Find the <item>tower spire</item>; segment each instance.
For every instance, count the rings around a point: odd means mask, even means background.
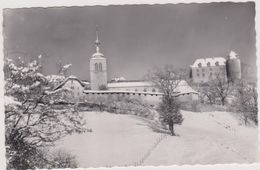
[[[101,43],[100,42],[98,36],[98,26],[96,26],[96,39],[95,44],[96,48],[96,52],[99,53],[99,47]]]

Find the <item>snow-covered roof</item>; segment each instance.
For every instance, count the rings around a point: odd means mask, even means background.
[[[107,87],[110,88],[119,88],[136,87],[149,87],[154,86],[153,82],[143,81],[138,81],[136,82],[122,82],[108,83]],[[178,85],[176,89],[175,90],[176,92],[181,94],[192,93],[199,93],[191,88],[185,80],[181,80]]]
[[[136,87],[149,86],[153,86],[153,83],[151,82],[139,81],[135,81],[137,82],[120,82],[108,83],[107,87],[109,88],[113,88],[128,87]]]
[[[91,83],[87,81],[81,81],[83,84],[88,85]]]
[[[127,80],[123,77],[116,77],[111,79],[113,80],[111,81],[117,81],[115,82],[121,81],[125,81]]]
[[[195,60],[195,61],[191,67],[204,67],[208,66],[209,63],[209,66],[215,66],[217,62],[219,66],[220,65],[225,65],[226,59],[222,57],[215,57],[211,58],[202,58]]]
[[[53,89],[56,90],[60,88],[66,84],[66,82],[68,82],[70,80],[75,80],[79,82],[82,87],[86,86],[83,84],[85,83],[80,82],[82,81],[78,79],[78,78],[74,76],[70,76],[67,78],[60,84],[55,88]]]
[[[103,58],[104,56],[102,53],[98,52],[97,52],[93,54],[92,57],[93,58]]]
[[[197,91],[193,90],[191,86],[189,86],[187,82],[185,80],[181,80],[178,85],[176,89],[175,90],[175,91],[181,93],[179,94],[194,93],[199,93]]]

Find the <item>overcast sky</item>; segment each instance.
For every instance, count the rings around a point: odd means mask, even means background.
[[[162,66],[166,64],[172,64],[179,67],[188,67],[193,63],[196,58],[217,57],[226,57],[232,49],[239,54],[242,61],[255,67],[256,63],[256,59],[254,19],[255,16],[254,3],[209,3],[207,4],[144,5],[104,6],[80,7],[35,8],[13,9],[6,9],[4,12],[4,40],[5,54],[10,57],[23,56],[36,56],[43,54],[45,59],[44,66],[46,74],[54,74],[57,72],[56,63],[60,58],[64,64],[72,63],[72,67],[71,74],[89,80],[89,58],[95,51],[94,43],[95,39],[95,26],[99,25],[101,45],[100,51],[104,54],[108,61],[108,71],[109,79],[121,76],[131,80],[141,79],[147,71],[155,66]]]

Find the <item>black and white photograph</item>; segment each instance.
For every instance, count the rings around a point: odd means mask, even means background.
[[[207,3],[139,4],[32,7],[2,8],[3,64],[4,124],[4,143],[6,170],[12,170],[67,168],[98,168],[187,165],[251,164],[260,162],[258,128],[257,59],[256,2],[252,1],[236,2],[212,2]]]

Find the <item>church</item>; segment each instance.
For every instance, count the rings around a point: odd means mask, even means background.
[[[98,30],[96,30],[96,37],[95,44],[96,52],[91,56],[90,61],[90,88],[92,91],[95,90],[101,91],[104,90],[112,91],[125,92],[135,92],[139,94],[140,94],[141,91],[143,94],[149,93],[150,94],[160,94],[159,90],[154,86],[152,82],[142,81],[129,81],[123,80],[125,81],[112,82],[108,83],[107,74],[107,60],[104,55],[100,51],[100,43],[101,45],[98,35]],[[198,93],[189,86],[187,82],[183,80],[180,84],[178,88],[175,90],[179,91],[175,93],[181,94],[182,96],[186,95],[191,96],[192,100],[193,100],[197,99]]]
[[[120,94],[127,95],[136,95],[141,97],[145,100],[154,101],[158,102],[163,94],[156,88],[152,82],[146,81],[128,81],[124,80],[111,82],[108,83],[108,78],[107,71],[108,69],[107,64],[107,60],[103,53],[101,53],[100,46],[101,42],[100,42],[98,34],[98,30],[96,28],[95,52],[90,58],[89,65],[90,63],[90,83],[81,81],[75,77],[69,77],[54,90],[65,87],[68,88],[66,84],[69,84],[70,88],[76,92],[73,94],[72,98],[74,98],[73,101],[83,101],[84,96],[89,95],[106,95],[110,94],[122,95]],[[198,93],[190,87],[186,81],[182,80],[176,89],[176,96],[179,100],[184,102],[187,101],[191,101],[198,100]],[[75,84],[78,87],[74,87]],[[83,87],[86,90],[82,90]],[[77,91],[74,90],[77,89]]]

